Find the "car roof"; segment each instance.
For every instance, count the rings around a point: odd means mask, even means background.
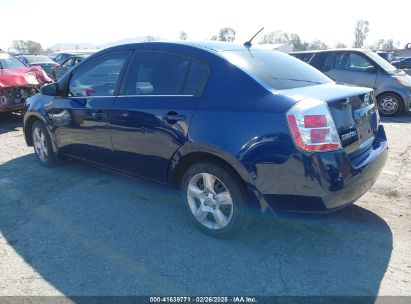
[[[365,53],[372,52],[371,50],[358,48],[336,48],[336,49],[318,50],[299,51],[297,52],[290,52],[290,54],[297,54],[310,53],[314,53],[331,52],[341,52],[350,51],[361,52]]]
[[[143,46],[146,47],[161,48],[165,49],[178,46],[181,47],[187,46],[188,47],[200,49],[210,52],[237,51],[243,51],[249,49],[247,47],[241,44],[232,43],[228,42],[216,41],[154,41],[152,42],[143,42],[128,44],[119,45],[107,48],[102,50],[103,51],[111,50],[110,51],[130,49],[138,48]],[[267,51],[267,48],[257,45],[252,45],[250,48],[252,50],[256,50]]]

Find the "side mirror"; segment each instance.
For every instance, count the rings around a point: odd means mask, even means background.
[[[59,87],[58,83],[51,83],[46,85],[41,88],[41,94],[51,96],[57,96],[59,92]]]
[[[371,73],[376,73],[377,70],[376,69],[374,66],[369,66],[366,68],[366,72]]]

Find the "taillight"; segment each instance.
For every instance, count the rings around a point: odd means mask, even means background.
[[[327,151],[339,149],[341,148],[341,142],[336,128],[328,107],[326,103],[322,101],[309,99],[298,102],[287,114],[287,118],[293,139],[298,148],[309,151]]]

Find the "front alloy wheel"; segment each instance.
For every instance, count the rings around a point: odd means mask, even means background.
[[[37,156],[41,164],[45,166],[51,166],[55,164],[57,159],[55,154],[52,148],[50,136],[46,127],[41,121],[38,120],[33,123],[32,129],[32,139],[35,153]]]

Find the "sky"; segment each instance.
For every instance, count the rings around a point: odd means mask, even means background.
[[[282,1],[250,0],[246,1],[238,0],[122,0],[91,1],[86,0],[0,0],[0,48],[7,50],[13,40],[33,40],[38,42],[45,48],[58,43],[90,43],[98,45],[124,39],[148,35],[177,40],[181,30],[187,32],[189,40],[205,40],[218,33],[221,27],[230,27],[236,30],[236,42],[243,43],[262,27],[266,27],[263,33],[279,30],[289,33],[296,33],[305,41],[319,39],[332,47],[340,41],[351,47],[354,37],[354,28],[357,20],[364,19],[370,21],[370,31],[365,44],[371,45],[379,39],[393,39],[401,42],[400,47],[411,41],[410,16],[411,0],[396,0],[394,6],[375,0],[346,0],[342,1],[326,0],[304,0]]]

